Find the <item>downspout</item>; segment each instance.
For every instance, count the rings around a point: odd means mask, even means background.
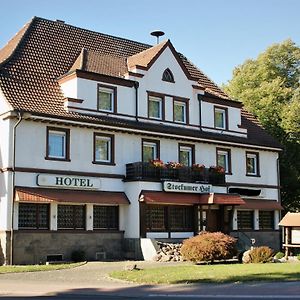
[[[14,126],[13,129],[13,139],[12,150],[13,154],[12,167],[12,186],[11,190],[12,194],[11,207],[11,225],[10,244],[10,257],[9,264],[12,265],[13,265],[13,236],[14,216],[14,200],[15,180],[15,173],[16,153],[16,130],[18,126],[21,122],[22,121],[23,113],[22,111],[18,110],[17,112],[18,120]]]
[[[135,81],[134,83],[135,93],[135,106],[136,110],[135,115],[136,121],[138,121],[138,94],[139,82]]]
[[[199,119],[200,131],[202,131],[202,112],[201,103],[202,97],[199,93],[197,96],[198,97],[199,105]]]

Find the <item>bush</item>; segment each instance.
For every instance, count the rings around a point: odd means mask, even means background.
[[[300,262],[300,254],[299,255],[298,253],[297,258]]]
[[[270,262],[272,259],[273,254],[273,250],[270,248],[266,246],[260,246],[262,247],[257,247],[251,250],[249,254],[250,260],[249,262],[252,263],[263,263]]]
[[[236,245],[236,239],[220,232],[216,232],[212,233],[208,232],[202,232],[197,236],[193,237],[183,241],[183,245],[181,248],[181,253],[185,259],[195,262],[205,261],[209,261],[213,262],[215,260],[228,259],[232,257],[237,254]]]
[[[276,259],[280,259],[284,257],[286,255],[282,252],[277,252],[275,256],[273,257]]]
[[[81,250],[74,250],[71,255],[71,260],[74,262],[81,262],[86,260],[86,256],[85,251]]]

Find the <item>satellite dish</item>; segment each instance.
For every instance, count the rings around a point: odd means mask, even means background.
[[[164,35],[165,33],[164,32],[159,30],[154,30],[156,31],[153,31],[150,33],[151,35],[156,37],[157,39],[157,45],[159,42],[159,37]]]

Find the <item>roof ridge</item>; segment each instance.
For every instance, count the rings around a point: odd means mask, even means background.
[[[7,63],[14,54],[19,47],[22,42],[27,35],[33,23],[37,18],[38,17],[34,16],[26,23],[23,26],[7,43],[4,47],[0,49],[0,67]],[[1,62],[1,53],[3,54],[4,58]],[[21,33],[21,35],[19,39],[17,39],[19,33]],[[9,48],[12,44],[13,45],[12,49],[9,49]],[[6,50],[8,49],[8,53],[5,53],[5,49]],[[23,33],[21,32],[24,31]],[[15,41],[16,38],[17,40]]]
[[[98,31],[88,29],[70,24],[61,22],[60,25],[66,26],[78,29],[97,34],[108,37],[124,41],[135,43],[141,45],[141,46],[152,47],[152,45],[144,43],[143,43],[133,40],[127,38],[123,38],[121,37],[108,34],[103,33]],[[34,17],[35,19],[40,20],[41,20],[53,23],[59,23],[56,21],[40,17]]]

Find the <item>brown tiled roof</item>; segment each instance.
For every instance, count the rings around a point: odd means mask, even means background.
[[[150,62],[164,49],[168,42],[168,40],[166,40],[154,46],[136,54],[127,58],[127,64],[129,69],[133,68],[135,66],[140,66],[146,68],[147,68]]]
[[[280,226],[295,227],[300,227],[300,213],[294,213],[288,212],[280,222],[279,224]]]
[[[113,76],[119,76],[118,68],[123,64],[126,59],[152,47],[148,45],[87,30],[59,22],[51,21],[39,18],[35,18],[24,27],[0,52],[0,88],[9,102],[15,109],[19,109],[40,115],[56,117],[62,119],[69,119],[98,124],[106,124],[118,127],[126,127],[166,133],[179,134],[196,137],[257,145],[275,147],[281,146],[245,114],[242,119],[242,125],[249,129],[248,139],[218,134],[206,133],[198,130],[183,128],[176,128],[176,133],[173,126],[149,124],[104,116],[91,116],[73,112],[67,112],[64,108],[64,96],[61,91],[57,78],[67,73],[74,68],[83,68],[89,71],[101,72]],[[178,54],[192,77],[196,77],[202,86],[215,95],[229,99],[219,88],[181,54]]]
[[[110,54],[103,53],[96,51],[90,51],[83,48],[80,54],[71,68],[70,71],[81,70],[101,74],[117,77],[122,77],[127,72],[126,57],[115,56]]]
[[[84,191],[84,198],[82,191],[57,189],[38,188],[18,187],[16,189],[16,201],[25,202],[44,202],[49,203],[54,202],[79,203],[112,204],[131,204],[124,192],[115,192],[93,191]]]

